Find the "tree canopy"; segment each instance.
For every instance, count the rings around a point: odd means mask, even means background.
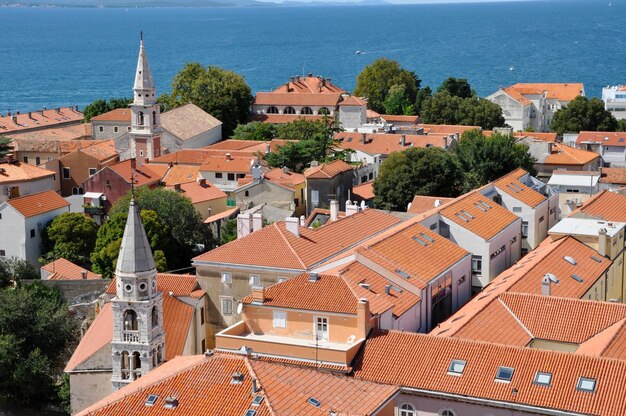
[[[48,288],[38,283],[14,288],[7,288],[0,290],[0,375],[0,405],[15,404],[23,406],[40,408],[50,404],[58,403],[58,387],[55,380],[59,376],[65,349],[70,341],[75,338],[75,325],[69,314],[68,307],[56,288]]]
[[[375,206],[384,209],[402,211],[406,211],[408,205],[416,194],[436,196],[457,196],[461,189],[462,173],[455,159],[451,154],[440,148],[432,147],[428,148],[410,148],[405,151],[391,153],[380,167],[379,174],[374,184]]]
[[[63,213],[52,220],[45,228],[42,237],[44,250],[43,259],[47,262],[53,261],[61,257],[85,267],[89,266],[89,257],[95,246],[96,238],[98,227],[94,220],[80,213]]]
[[[410,105],[415,102],[418,91],[420,87],[421,81],[415,73],[406,69],[402,68],[398,62],[384,58],[380,58],[364,68],[357,78],[357,84],[353,95],[363,96],[368,99],[368,107],[377,112],[382,113],[386,111],[386,105],[385,103],[392,92],[394,97],[392,101],[406,102]],[[391,106],[391,100],[388,104],[395,110],[399,111],[402,106],[395,105]],[[392,90],[393,86],[397,86],[396,88]]]
[[[448,78],[438,87],[437,92],[447,92],[449,95],[461,98],[462,99],[468,98],[476,96],[475,91],[471,87],[467,79],[463,79],[450,77]]]
[[[172,93],[160,95],[159,100],[166,109],[172,109],[189,103],[193,103],[222,122],[223,136],[230,137],[237,125],[246,122],[250,115],[250,107],[252,99],[251,90],[242,76],[230,71],[214,66],[203,67],[200,63],[188,63],[182,70],[177,73],[172,81]]]
[[[277,126],[270,123],[265,123],[257,121],[244,124],[239,124],[235,129],[231,137],[233,139],[241,140],[264,141],[269,141],[276,137],[277,133]]]
[[[20,281],[32,279],[35,280],[40,278],[39,271],[32,265],[28,261],[15,257],[8,258],[4,257],[0,257],[0,289],[12,285],[14,281],[19,284]]]
[[[440,91],[429,97],[425,98],[422,104],[420,114],[421,118],[424,123],[435,124],[445,124],[468,125],[479,126],[486,130],[490,130],[496,127],[504,126],[505,121],[500,107],[496,104],[482,98],[473,97],[463,98],[450,94],[446,91]]]
[[[84,122],[89,122],[92,118],[96,116],[113,110],[119,108],[125,108],[129,106],[134,100],[130,98],[111,98],[107,101],[102,99],[98,99],[91,103],[86,106],[83,111],[84,118]]]
[[[8,137],[0,135],[0,158],[2,158],[6,156],[6,154],[11,153],[13,150],[12,139]]]
[[[593,98],[589,99],[583,96],[578,96],[565,107],[555,112],[550,126],[552,130],[560,134],[567,132],[594,131],[616,131],[618,127],[618,122],[609,111],[605,110],[604,102],[597,98]]]

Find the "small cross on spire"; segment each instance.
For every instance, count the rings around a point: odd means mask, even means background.
[[[140,31],[140,40],[143,41],[143,31]]]

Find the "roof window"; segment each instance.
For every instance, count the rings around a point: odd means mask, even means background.
[[[262,402],[264,398],[264,397],[260,395],[256,395],[253,400],[252,403],[253,406],[259,406]]]
[[[593,260],[600,263],[601,262],[603,261],[599,258],[600,257],[594,256],[592,254],[591,259]]]
[[[491,206],[485,202],[481,200],[479,201],[477,201],[481,204],[486,208],[488,209],[492,207]]]
[[[165,399],[165,403],[164,408],[169,409],[173,409],[177,407],[178,405],[178,401],[176,398],[172,397],[168,397]]]
[[[578,391],[589,392],[595,392],[596,384],[596,379],[583,377],[579,377],[577,384],[577,387],[576,387]]]
[[[321,402],[317,399],[313,397],[311,397],[307,399],[307,403],[317,408],[320,408],[321,406]]]
[[[583,283],[584,281],[582,277],[576,274],[572,274],[571,277],[575,280],[580,283]]]
[[[421,245],[423,246],[427,246],[427,243],[423,241],[419,238],[417,236],[413,236],[412,239],[417,242]]]
[[[402,270],[398,268],[397,270],[396,268],[396,273],[405,278],[408,279],[410,278],[410,275]]]
[[[240,384],[243,382],[244,378],[244,374],[239,372],[236,372],[232,374],[231,380],[231,384]]]
[[[461,210],[461,214],[462,213],[466,216],[471,219],[472,219],[476,218],[471,214],[468,212],[464,210]]]
[[[459,218],[465,222],[470,222],[468,221],[470,220],[465,217],[460,213],[456,213],[455,215]]]
[[[549,386],[551,385],[552,373],[542,372],[537,371],[535,375],[533,382],[534,384],[544,386]]]
[[[487,209],[481,205],[477,203],[474,203],[474,206],[480,210],[484,212],[486,212]]]
[[[151,394],[151,396],[150,394],[146,400],[145,405],[146,406],[154,406],[158,398],[158,395]]]
[[[495,380],[501,382],[510,382],[513,376],[514,370],[514,368],[500,366],[498,369]]]
[[[577,263],[575,259],[573,257],[569,256],[564,256],[563,259],[569,263],[573,265],[577,265]]]
[[[423,233],[420,233],[420,235],[421,237],[429,242],[434,243],[435,241],[434,239],[427,235]]]
[[[455,375],[459,376],[463,374],[465,366],[466,366],[466,361],[453,359],[450,364],[448,368],[448,374],[451,375]]]
[[[245,412],[244,416],[255,416],[257,412],[257,411],[252,409],[250,409]]]

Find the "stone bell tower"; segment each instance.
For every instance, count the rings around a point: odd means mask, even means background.
[[[163,294],[157,291],[156,280],[156,268],[146,234],[139,213],[139,209],[133,198],[130,203],[128,215],[115,272],[116,282],[116,297],[112,299],[113,327],[112,354],[113,366],[112,383],[115,390],[144,375],[164,361],[165,355],[165,333],[163,325]]]
[[[143,34],[140,35],[140,47],[135,79],[134,86],[134,102],[130,105],[131,113],[131,128],[129,141],[131,152],[131,157],[141,164],[145,162],[161,155],[161,135],[162,131],[160,121],[160,106],[157,102],[154,84],[143,42]]]

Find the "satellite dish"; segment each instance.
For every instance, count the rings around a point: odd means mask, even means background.
[[[242,313],[243,305],[241,302],[239,302],[236,311],[239,316]]]

